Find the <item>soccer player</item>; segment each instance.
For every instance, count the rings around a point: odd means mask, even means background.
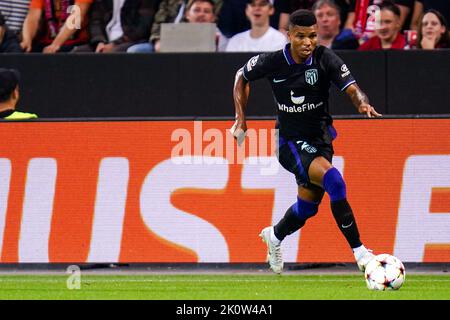
[[[231,130],[238,143],[242,143],[247,129],[245,111],[250,91],[249,82],[266,77],[270,82],[278,108],[276,127],[279,131],[278,160],[283,167],[295,175],[298,186],[298,199],[287,211],[282,219],[274,226],[265,227],[259,235],[268,247],[268,261],[271,269],[276,273],[282,273],[283,266],[281,243],[285,237],[300,229],[308,219],[316,214],[325,192],[329,195],[331,202],[331,209],[335,220],[352,250],[359,269],[364,272],[366,264],[374,257],[373,253],[362,244],[353,212],[347,200],[346,185],[339,171],[332,166],[333,147],[331,142],[337,135],[332,123],[332,119],[328,112],[328,102],[329,90],[331,81],[342,91],[347,93],[358,112],[370,118],[382,116],[369,103],[368,97],[361,90],[345,64],[333,51],[322,46],[317,46],[317,27],[315,15],[310,10],[297,10],[290,17],[288,35],[290,41],[284,49],[270,53],[264,53],[251,58],[246,65],[237,71],[233,90],[236,118]]]

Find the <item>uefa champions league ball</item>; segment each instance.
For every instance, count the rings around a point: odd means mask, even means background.
[[[404,283],[406,274],[404,265],[399,259],[394,256],[387,254],[379,254],[372,259],[367,265],[365,271],[365,279],[368,289],[373,290],[398,290]]]

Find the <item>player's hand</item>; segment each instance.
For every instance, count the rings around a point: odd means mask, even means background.
[[[359,113],[364,114],[368,117],[370,118],[375,117],[381,117],[382,115],[383,114],[379,114],[371,105],[366,103],[363,103],[359,106],[358,111]]]
[[[247,128],[246,122],[244,121],[236,120],[232,127],[231,127],[230,131],[234,137],[237,141],[239,147],[243,142],[244,142],[246,134]]]

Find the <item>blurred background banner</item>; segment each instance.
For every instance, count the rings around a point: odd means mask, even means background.
[[[237,148],[227,132],[232,121],[105,121],[1,123],[0,130],[4,143],[0,151],[0,246],[2,263],[33,262],[49,263],[122,262],[265,262],[266,249],[258,236],[261,229],[279,219],[296,198],[296,186],[294,177],[278,165],[274,155],[273,120],[249,121],[249,134],[244,151]],[[364,243],[375,251],[394,254],[405,262],[450,262],[450,123],[450,119],[389,119],[373,120],[335,120],[338,136],[335,142],[334,164],[343,174],[349,190],[348,198],[353,208]],[[325,196],[317,216],[309,221],[300,233],[290,236],[283,245],[285,262],[353,262],[353,256],[334,222],[329,205],[329,198]]]

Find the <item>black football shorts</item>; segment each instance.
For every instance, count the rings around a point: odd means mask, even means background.
[[[310,183],[308,172],[310,165],[315,158],[321,156],[328,160],[331,164],[334,151],[331,144],[327,144],[315,145],[303,140],[287,140],[280,137],[277,155],[280,163],[284,168],[295,175],[296,179],[297,185],[307,187]]]

